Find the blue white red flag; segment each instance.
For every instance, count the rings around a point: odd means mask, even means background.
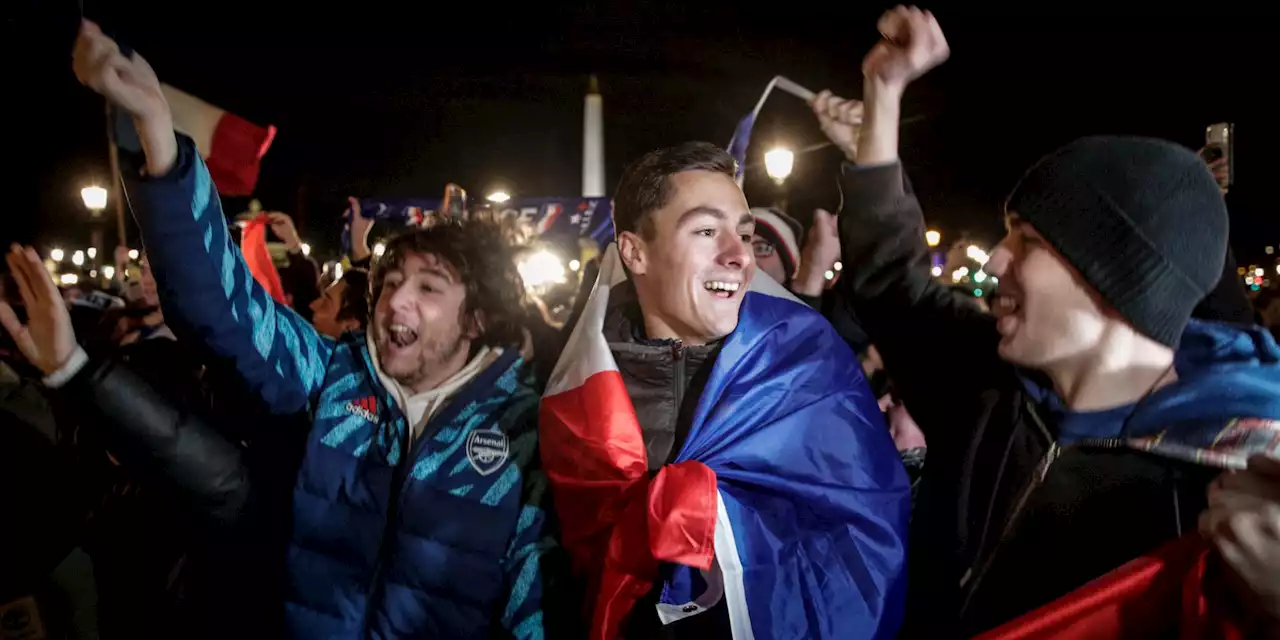
[[[540,411],[540,447],[562,525],[562,541],[596,599],[591,605],[591,637],[615,639],[631,608],[660,581],[664,585],[656,613],[666,624],[702,612],[724,600],[734,638],[893,638],[901,622],[905,584],[905,542],[909,509],[908,478],[856,358],[823,317],[795,299],[767,277],[755,278],[744,299],[737,328],[724,342],[699,400],[690,431],[676,462],[651,475],[636,414],[602,331],[610,289],[625,278],[615,245],[603,255],[598,280],[549,382]]]

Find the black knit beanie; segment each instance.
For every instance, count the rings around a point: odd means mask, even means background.
[[[1100,136],[1079,139],[1043,158],[1028,171],[1009,197],[1005,209],[1029,223],[1066,258],[1107,304],[1145,336],[1176,349],[1193,308],[1214,288],[1222,274],[1228,240],[1228,215],[1218,186],[1202,160],[1190,150],[1166,141],[1143,138]]]

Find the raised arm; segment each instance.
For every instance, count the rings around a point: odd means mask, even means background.
[[[215,354],[232,360],[240,374],[275,413],[287,413],[305,408],[321,384],[332,345],[293,311],[275,302],[251,275],[236,244],[231,239],[216,189],[194,143],[187,137],[174,135],[172,118],[155,74],[138,54],[127,57],[92,22],[83,24],[73,58],[77,78],[131,116],[145,153],[145,168],[139,171],[124,169],[125,176],[141,176],[130,181],[128,192],[158,286],[167,321],[209,346]]]
[[[946,59],[950,52],[936,21],[929,13],[900,7],[886,14],[879,26],[885,37],[864,60],[864,101],[844,100],[824,92],[815,99],[814,108],[825,133],[845,154],[849,163],[842,168],[841,184],[845,202],[838,221],[844,268],[837,286],[852,303],[865,331],[882,355],[900,396],[914,413],[921,404],[936,404],[941,393],[970,398],[1003,369],[997,357],[998,336],[993,319],[974,304],[933,279],[921,207],[910,189],[898,157],[898,133],[901,96],[907,84]]]

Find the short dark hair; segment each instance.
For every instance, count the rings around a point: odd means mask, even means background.
[[[736,160],[722,148],[707,142],[687,142],[679,145],[651,151],[629,165],[624,171],[613,201],[613,220],[616,234],[626,231],[637,233],[646,238],[652,238],[654,230],[651,213],[667,204],[671,195],[668,178],[674,174],[697,170],[723,173],[731,178],[735,176]]]
[[[409,254],[434,255],[450,265],[458,274],[465,287],[465,297],[461,321],[465,323],[478,314],[483,320],[478,339],[472,342],[489,346],[517,346],[523,342],[522,319],[525,301],[525,288],[515,262],[515,250],[509,230],[502,225],[488,220],[433,217],[425,228],[402,233],[387,241],[384,254],[374,262],[372,274],[373,284],[368,307],[374,308],[381,293],[387,272],[399,268]]]
[[[336,316],[336,320],[356,320],[362,329],[366,327],[370,315],[369,310],[369,275],[367,270],[360,268],[354,268],[344,272],[340,281],[346,284],[343,290],[339,309]]]

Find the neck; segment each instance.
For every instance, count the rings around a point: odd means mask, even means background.
[[[1108,330],[1098,347],[1086,355],[1045,371],[1053,381],[1055,390],[1072,411],[1098,411],[1136,403],[1154,391],[1178,380],[1173,367],[1174,351],[1135,332],[1127,326]]]
[[[651,340],[676,340],[687,346],[699,346],[708,343],[705,337],[689,335],[693,332],[676,330],[672,325],[661,318],[645,313],[644,318],[646,337]]]

